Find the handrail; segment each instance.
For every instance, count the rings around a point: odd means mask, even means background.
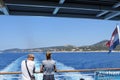
[[[103,70],[105,70],[103,71],[108,70],[113,71],[120,70],[120,68],[97,68],[95,69],[86,69],[74,70],[57,70],[57,72],[93,72]]]
[[[100,71],[105,70],[103,71],[108,70],[113,71],[120,70],[120,68],[97,68],[95,69],[86,69],[74,70],[57,70],[57,72],[92,72],[99,71],[102,70]],[[21,74],[23,72],[0,72],[0,75],[11,74]],[[35,73],[40,73],[40,71],[36,71]]]

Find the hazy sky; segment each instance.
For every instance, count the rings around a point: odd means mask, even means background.
[[[110,39],[112,33],[116,26],[116,24],[120,24],[120,22],[116,21],[102,20],[91,19],[73,18],[60,18],[52,17],[28,16],[2,16],[1,14],[0,19],[0,50],[8,49],[13,48],[18,48],[22,49],[31,48],[36,48],[54,46],[71,45],[77,46],[90,45],[98,42],[103,40]]]

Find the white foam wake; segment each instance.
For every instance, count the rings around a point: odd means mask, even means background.
[[[78,72],[73,73],[73,72],[69,73],[56,73],[55,76],[55,80],[80,80],[80,78],[84,78],[86,80],[92,80],[94,79],[90,76],[83,75]],[[25,56],[23,56],[14,61],[2,70],[3,71],[9,71],[7,72],[12,71],[20,71],[20,67],[21,61],[25,59],[26,58],[26,54]],[[39,71],[40,69],[41,60],[44,58],[40,56],[44,56],[41,54],[37,55],[39,54],[35,54],[35,56],[36,56],[35,61],[36,71]],[[62,70],[75,70],[73,67],[67,66],[62,63],[61,63],[57,61],[56,62],[57,69]],[[0,80],[13,80],[14,77],[14,80],[18,80],[17,78],[19,77],[20,78],[20,74],[19,76],[18,75],[16,79],[16,76],[12,75],[1,75],[0,78]],[[43,74],[41,73],[37,74],[35,74],[37,80],[42,80],[43,76]],[[22,79],[18,79],[20,80]]]
[[[14,61],[3,69],[0,71],[5,72],[11,72],[20,71],[20,65],[22,60],[26,58],[26,56],[23,56],[19,58]],[[17,76],[16,78],[16,76],[12,74],[13,75],[0,75],[0,80],[13,80],[14,79],[18,80],[19,77]]]

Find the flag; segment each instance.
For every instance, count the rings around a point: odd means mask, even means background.
[[[111,52],[114,48],[115,50],[116,46],[120,43],[120,37],[119,26],[117,24],[117,26],[112,34],[111,38],[106,44],[107,47],[109,47],[109,52]]]

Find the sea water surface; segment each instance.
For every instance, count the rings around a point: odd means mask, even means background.
[[[56,65],[58,70],[71,70],[86,69],[103,68],[120,68],[120,53],[118,52],[113,52],[109,54],[106,52],[57,52],[52,54],[52,58],[56,61]],[[28,53],[0,53],[0,71],[4,71],[7,72],[11,71],[15,72],[17,71],[21,71],[20,66],[21,68],[21,61],[25,59],[26,59]],[[84,78],[86,80],[94,80],[93,76],[87,75],[84,74],[93,74],[91,73],[85,73],[75,72],[69,73],[63,72],[65,73],[56,73],[55,76],[56,80],[80,80],[80,78]],[[35,57],[35,63],[36,71],[39,71],[41,63],[41,61],[45,59],[45,53],[34,53]],[[21,76],[22,75],[0,75],[0,80],[20,80]],[[42,80],[42,75],[43,77],[42,73],[40,73],[35,75],[37,79],[38,80]],[[19,78],[16,78],[17,77]]]

